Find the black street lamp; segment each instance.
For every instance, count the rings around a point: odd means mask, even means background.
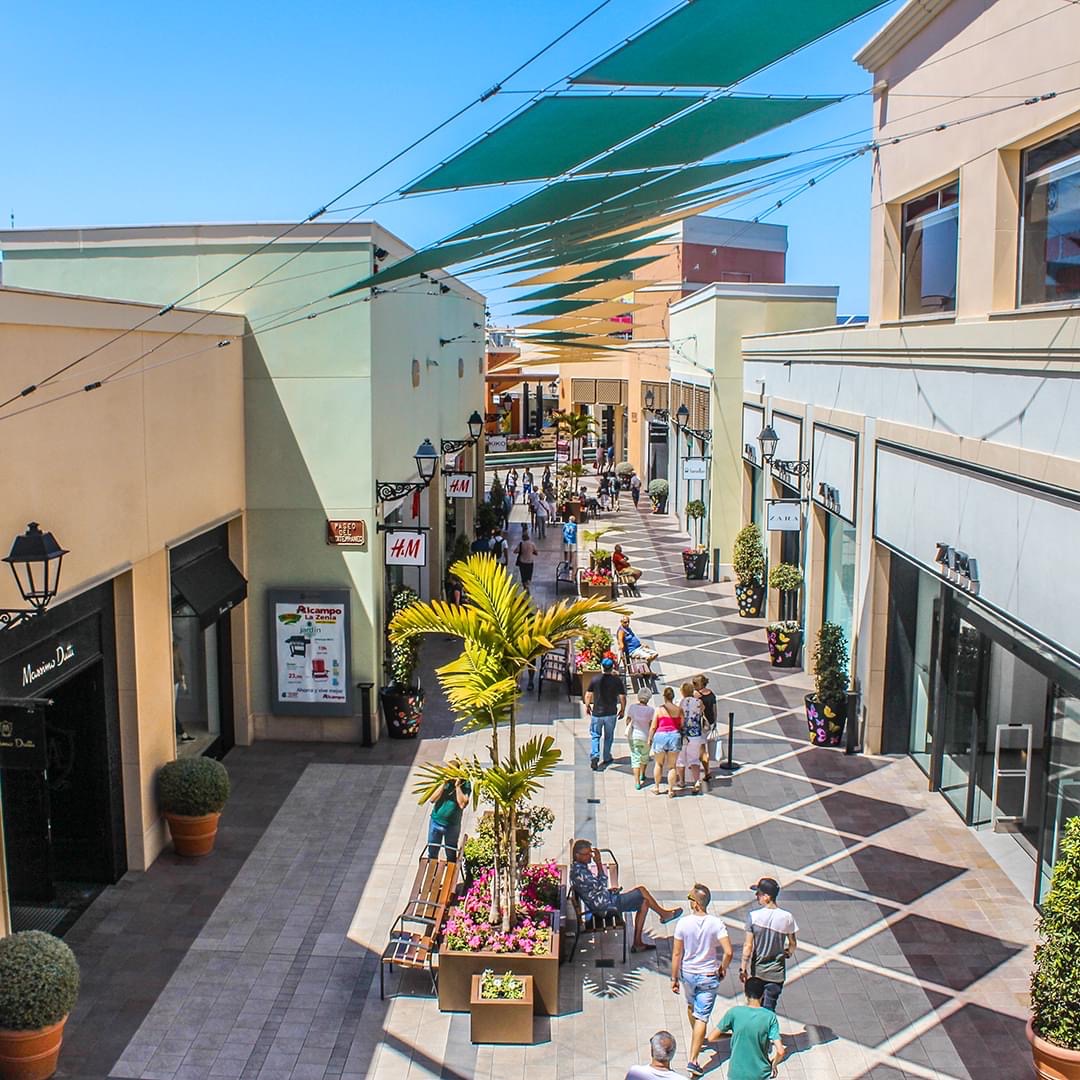
[[[376,480],[376,489],[378,501],[384,501],[401,498],[414,492],[426,489],[432,483],[439,461],[439,457],[430,439],[424,439],[414,455],[417,470],[421,478],[417,481],[397,482],[388,482]]]
[[[438,463],[438,455],[430,439],[424,439],[414,456],[418,472],[426,488],[434,478]]]
[[[767,424],[758,435],[757,439],[761,452],[763,461],[767,464],[771,461],[775,454],[779,442],[779,438],[772,426]]]
[[[27,618],[42,614],[57,594],[62,558],[69,552],[58,544],[52,533],[42,533],[37,522],[30,522],[24,535],[16,537],[9,553],[3,560],[10,566],[22,599],[30,606],[28,610],[0,610],[0,627],[10,627]]]
[[[645,392],[644,397],[644,403],[645,409],[650,411],[653,409],[655,402],[655,393],[652,387],[648,387]]]
[[[474,410],[467,422],[470,437],[463,439],[441,439],[441,450],[443,454],[455,454],[476,444],[479,440],[483,431],[484,419],[478,411]]]
[[[690,415],[689,410],[686,404],[682,403],[676,412],[676,417],[678,425],[682,427],[686,427]]]
[[[467,423],[469,431],[470,437],[474,442],[479,440],[483,430],[484,419],[477,410],[474,410]]]

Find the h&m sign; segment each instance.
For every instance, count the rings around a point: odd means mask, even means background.
[[[427,536],[424,532],[390,529],[385,532],[386,546],[385,565],[426,566]]]
[[[447,498],[472,498],[474,493],[474,482],[475,478],[472,473],[445,473],[446,494]]]

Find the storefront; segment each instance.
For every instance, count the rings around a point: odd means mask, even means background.
[[[174,720],[177,756],[208,755],[221,758],[235,743],[231,610],[247,596],[247,582],[228,556],[228,528],[222,525],[170,550],[172,653]]]
[[[900,526],[901,508],[886,509],[879,494],[875,536],[890,552],[882,751],[909,753],[927,775],[931,790],[939,791],[967,824],[1010,833],[1037,864],[1035,903],[1045,894],[1065,821],[1080,812],[1080,669],[1075,628],[1067,626],[1075,607],[1054,591],[1052,549],[1080,526],[1080,503],[1065,493],[990,477],[982,470],[929,459],[927,455],[885,447],[878,455],[878,490],[915,494],[907,502],[908,525]],[[965,547],[942,540],[955,535]]]
[[[760,461],[760,453],[757,439],[764,425],[765,410],[761,407],[744,404],[742,414],[742,455],[745,478],[744,492],[749,501],[748,513],[744,512],[744,519],[763,529],[764,525],[763,517],[764,513],[763,472]]]
[[[5,829],[6,866],[14,926],[54,929],[69,905],[74,907],[97,887],[117,881],[127,871],[118,701],[113,586],[110,581],[0,633],[0,734],[11,725],[29,726],[32,735],[21,740],[45,748],[38,758],[5,753],[0,778]],[[19,706],[37,705],[33,713]]]
[[[857,559],[857,540],[855,522],[857,482],[858,438],[854,433],[815,423],[813,434],[813,487],[811,498],[820,520],[823,545],[821,592],[823,620],[841,626],[848,644],[852,643]]]

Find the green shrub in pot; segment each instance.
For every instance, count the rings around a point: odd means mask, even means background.
[[[796,591],[801,588],[803,581],[803,575],[798,566],[788,563],[778,563],[771,568],[769,574],[769,586],[782,592]]]
[[[162,810],[167,814],[195,817],[221,812],[230,794],[230,784],[227,770],[221,762],[208,757],[192,757],[178,759],[163,766],[158,773],[159,794]]]
[[[741,584],[760,583],[764,575],[765,567],[763,544],[760,529],[756,524],[750,523],[743,527],[736,536],[733,549],[732,566],[736,581]]]
[[[77,999],[79,987],[79,967],[71,948],[58,938],[45,932],[32,930],[14,933],[0,940],[0,1028],[12,1031],[38,1030],[58,1023],[69,1014]]]

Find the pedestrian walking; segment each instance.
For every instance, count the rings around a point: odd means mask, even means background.
[[[697,883],[687,892],[691,910],[676,925],[673,938],[671,968],[672,992],[678,994],[681,988],[687,1003],[687,1012],[691,1030],[691,1041],[688,1056],[687,1070],[691,1076],[702,1076],[704,1071],[697,1059],[704,1043],[707,1027],[721,983],[731,962],[733,951],[726,928],[722,920],[707,911],[712,892],[703,884]]]
[[[428,841],[428,858],[437,859],[441,856],[448,862],[457,862],[457,846],[460,834],[463,810],[468,805],[472,790],[469,780],[446,781],[432,796],[429,801],[433,804],[429,822]]]
[[[533,490],[534,484],[533,474],[526,468],[522,475],[523,504],[528,503],[531,494]]]
[[[607,511],[610,505],[609,486],[609,481],[607,475],[603,475],[600,480],[598,490],[598,503],[601,510]]]
[[[751,887],[759,906],[751,909],[747,916],[746,933],[740,965],[740,979],[755,977],[763,981],[764,985],[761,1001],[765,1009],[774,1012],[785,982],[787,961],[793,958],[797,945],[798,927],[791,913],[776,905],[780,890],[778,882],[772,878],[764,877]]]
[[[620,511],[620,500],[621,480],[613,474],[612,475],[610,486],[610,492],[611,508],[615,511]]]
[[[710,763],[716,756],[717,724],[717,699],[715,693],[708,687],[708,677],[704,674],[699,674],[693,678],[694,693],[703,706],[703,733],[705,740],[702,750],[701,761],[703,769],[703,779],[707,785],[711,780]]]
[[[518,476],[517,469],[513,468],[508,474],[505,486],[505,491],[509,495],[511,507],[515,500],[519,481]]]
[[[645,773],[648,765],[649,751],[649,733],[656,711],[651,705],[652,692],[647,688],[642,688],[637,693],[637,700],[626,709],[626,732],[629,745],[631,764],[637,790],[641,790],[645,783]]]
[[[674,1058],[676,1050],[676,1040],[670,1032],[662,1030],[655,1033],[650,1040],[650,1063],[646,1065],[633,1065],[627,1072],[623,1080],[669,1080],[674,1075],[670,1063]]]
[[[642,484],[640,477],[635,473],[631,474],[630,485],[631,495],[635,508],[639,506],[639,501]]]
[[[491,555],[491,538],[486,532],[482,531],[477,534],[476,539],[471,543],[470,550],[472,554],[480,554]]]
[[[535,502],[533,508],[533,512],[535,535],[538,539],[542,539],[546,538],[546,529],[549,513],[549,507],[545,500],[537,494],[534,489],[533,495]]]
[[[576,518],[571,515],[563,525],[563,559],[576,568],[577,538],[577,527]]]
[[[490,546],[491,554],[494,558],[504,566],[506,566],[508,561],[508,553],[507,544],[503,536],[502,528],[496,528],[493,533]]]
[[[606,449],[606,456],[607,468],[609,472],[613,471],[614,465],[615,449],[613,443],[609,442]]]
[[[542,475],[541,482],[541,487],[546,491],[552,484],[552,478],[550,465],[545,465]]]
[[[530,585],[533,575],[535,560],[539,550],[531,539],[527,528],[523,527],[520,540],[514,551],[522,585],[526,592],[530,592]]]
[[[536,514],[537,509],[540,500],[539,495],[535,488],[531,488],[529,492],[526,501],[529,508],[530,524],[535,536],[537,531]]]
[[[590,759],[591,768],[595,771],[612,763],[612,744],[617,720],[623,718],[626,712],[625,686],[622,679],[613,674],[614,663],[608,656],[601,661],[601,673],[593,678],[585,695],[586,709],[591,718],[590,725],[591,746]]]
[[[681,685],[682,698],[679,704],[683,714],[683,741],[677,761],[679,786],[686,787],[686,774],[689,770],[694,795],[701,795],[700,768],[700,756],[705,743],[702,729],[703,721],[703,707],[701,702],[694,694],[693,683],[687,682]]]
[[[676,778],[676,765],[681,743],[682,711],[674,701],[674,690],[670,687],[666,687],[663,692],[663,702],[656,711],[650,728],[648,738],[654,758],[654,794],[658,795],[663,794],[660,789],[662,775],[666,773],[668,781],[667,795],[674,798]]]
[[[729,1034],[732,1039],[731,1052],[728,1062],[727,1080],[762,1080],[767,1077],[776,1077],[778,1065],[785,1053],[775,1012],[764,1007],[763,998],[767,984],[757,977],[745,978],[743,986],[746,1004],[732,1006],[722,1017],[715,1032],[706,1041],[714,1042]]]

